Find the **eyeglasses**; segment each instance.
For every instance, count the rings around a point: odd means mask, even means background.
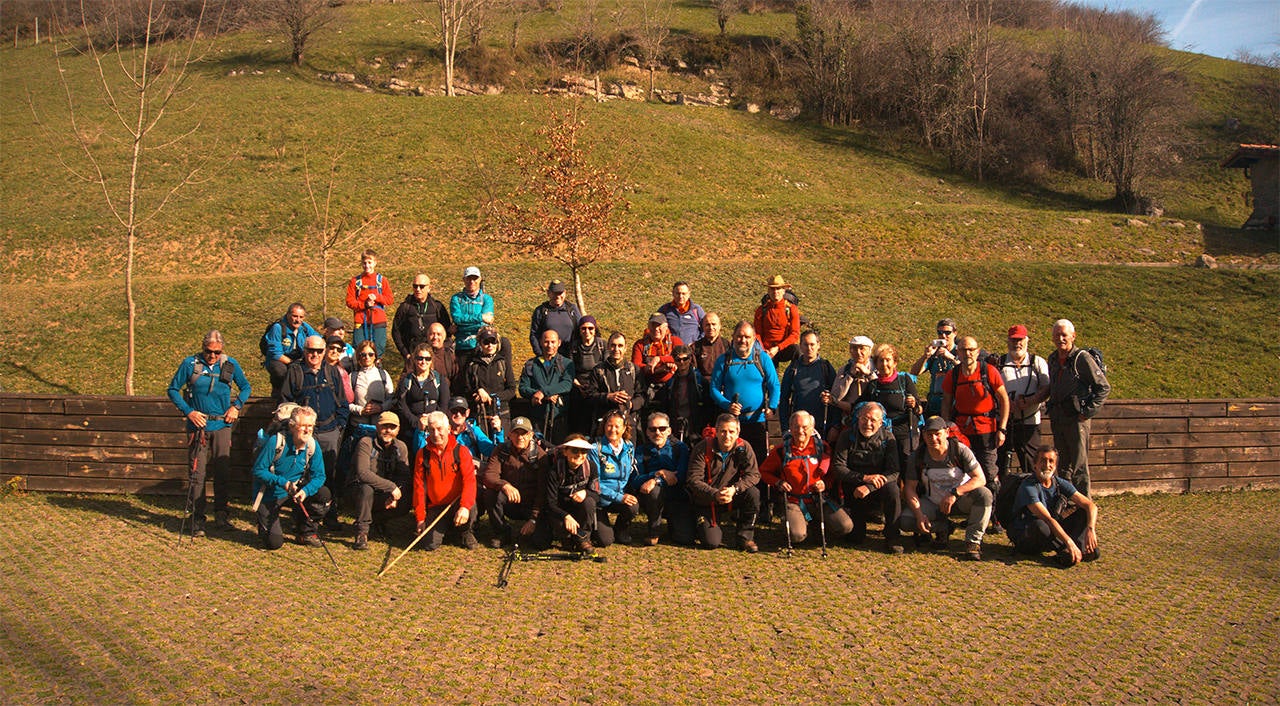
[[[421,362],[429,362],[433,359],[429,356],[415,356],[415,360]]]
[[[213,349],[205,348],[202,352],[206,355],[219,355],[223,353],[223,349],[219,349],[215,350]]]
[[[597,327],[591,326],[582,326],[581,325],[580,330],[587,331],[595,331]]]
[[[304,351],[309,354],[323,354],[326,350],[322,348],[318,349],[308,348]]]
[[[467,408],[455,408],[449,411],[451,415],[465,415],[469,412]]]
[[[329,346],[328,345],[328,350],[334,350],[341,351],[345,349],[345,344],[334,344]]]
[[[424,284],[418,284],[416,283],[412,285],[414,289],[424,289],[428,287],[430,285]]]
[[[677,362],[684,362],[690,360],[690,356],[678,356],[673,359]]]
[[[498,343],[497,339],[485,339],[480,341],[480,345],[493,345]]]
[[[668,426],[649,426],[648,431],[661,432],[667,431],[671,428]]]
[[[376,353],[369,351],[358,353],[358,358],[376,358]]]
[[[947,336],[953,334],[955,330],[948,330],[938,329],[936,334],[943,336]]]

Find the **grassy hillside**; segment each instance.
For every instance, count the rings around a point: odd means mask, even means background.
[[[1215,146],[1159,186],[1168,216],[1131,225],[1127,217],[1098,209],[1107,187],[1059,175],[1040,186],[979,184],[946,172],[935,158],[865,129],[831,129],[736,111],[621,102],[599,104],[519,93],[468,98],[404,97],[355,91],[315,78],[316,70],[365,72],[416,56],[407,77],[427,82],[437,68],[429,25],[410,4],[344,6],[336,23],[313,40],[304,70],[287,67],[282,39],[254,29],[219,39],[167,129],[170,137],[200,123],[192,137],[151,155],[143,182],[157,194],[181,168],[201,164],[201,182],[185,188],[142,234],[140,264],[140,391],[160,392],[179,356],[191,351],[198,332],[217,325],[256,374],[256,336],[289,300],[303,299],[317,316],[322,309],[305,174],[323,192],[334,158],[334,213],[350,222],[377,216],[361,238],[337,249],[329,283],[339,286],[363,246],[378,248],[401,297],[414,270],[445,279],[437,293],[452,293],[462,264],[480,263],[490,272],[503,326],[517,341],[548,277],[566,274],[536,257],[515,259],[471,235],[482,195],[512,182],[514,158],[552,111],[581,110],[598,156],[618,166],[630,185],[629,239],[619,254],[589,273],[588,305],[629,335],[641,330],[645,311],[664,301],[673,278],[691,278],[696,300],[747,317],[767,275],[778,270],[797,280],[807,305],[833,340],[858,331],[917,350],[937,316],[952,314],[993,348],[1011,321],[1032,323],[1038,351],[1046,348],[1048,323],[1061,315],[1077,320],[1084,339],[1107,350],[1122,397],[1280,394],[1275,372],[1280,280],[1274,273],[1194,271],[1188,268],[1096,267],[1086,263],[1187,263],[1204,251],[1227,261],[1276,261],[1276,239],[1230,229],[1246,217],[1241,174],[1217,169]],[[0,385],[9,390],[118,391],[122,334],[122,236],[103,208],[101,192],[70,175],[86,163],[73,142],[52,46],[0,49],[0,230],[7,346],[0,350]],[[114,145],[87,58],[65,51],[60,62],[84,130],[104,157]],[[1248,81],[1234,63],[1213,61],[1202,75],[1205,115],[1234,107]],[[777,36],[790,28],[785,15],[735,16],[730,33]],[[676,22],[680,31],[713,32],[714,18],[706,8],[681,5]],[[1204,366],[1206,340],[1251,352],[1224,366]],[[567,23],[539,14],[522,31],[537,39],[568,31]],[[346,311],[331,288],[328,309]]]

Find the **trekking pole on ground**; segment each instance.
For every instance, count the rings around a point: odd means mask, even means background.
[[[455,498],[446,505],[432,522],[418,534],[416,538],[386,567],[377,574],[378,578],[382,576],[386,573],[406,554],[413,549],[419,541],[429,533],[459,499]]]
[[[305,519],[308,524],[314,524],[305,506],[305,501],[300,501],[294,496],[293,498],[296,505],[301,511]],[[322,540],[317,532],[316,537],[328,556],[336,570],[340,571],[335,559],[326,543]]]
[[[500,569],[497,582],[496,587],[501,588],[505,588],[509,583],[508,579],[515,562],[519,557],[519,548],[518,541],[515,541],[504,558],[503,564]]]
[[[822,553],[821,555],[824,560],[827,556],[827,542],[825,530],[825,505],[822,490],[817,490],[818,506],[818,512],[820,531]]]
[[[544,410],[543,439],[546,444],[551,445],[552,443],[549,437],[549,430],[551,423],[552,402],[544,402]]]

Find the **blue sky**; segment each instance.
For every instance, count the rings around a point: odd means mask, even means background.
[[[1280,52],[1280,0],[1076,0],[1081,5],[1148,12],[1156,16],[1166,33],[1165,39],[1171,47],[1230,59],[1241,48],[1263,55]]]

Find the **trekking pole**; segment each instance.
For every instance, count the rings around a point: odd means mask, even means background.
[[[498,588],[505,588],[509,583],[508,579],[515,563],[519,558],[519,550],[518,541],[516,541],[507,553],[500,569],[496,586]]]
[[[785,492],[783,496],[784,500],[783,512],[784,526],[784,530],[786,537],[786,551],[784,555],[785,558],[790,558],[793,554],[792,536],[790,530],[789,512],[787,512],[786,501],[786,496]]]
[[[820,531],[822,553],[821,555],[824,560],[827,556],[827,542],[825,528],[825,505],[822,490],[817,490],[818,504],[818,512]]]
[[[544,419],[542,439],[549,445],[552,443],[548,436],[551,422],[552,403],[546,402],[544,405]]]
[[[421,532],[417,536],[388,566],[379,572],[376,576],[381,577],[386,573],[406,554],[413,549],[416,544],[429,533],[459,499],[460,498],[456,498],[448,503],[440,512],[434,520]]]
[[[192,516],[194,509],[194,477],[199,460],[199,452],[207,442],[207,437],[203,430],[198,429],[192,432],[192,437],[189,445],[194,447],[192,454],[189,481],[188,480],[187,498],[184,509],[184,513],[180,523],[176,546],[181,544],[188,518]],[[195,523],[192,517],[191,538],[194,542]]]
[[[292,496],[296,505],[301,511],[308,524],[314,523],[305,506],[304,501],[298,501],[296,496]],[[316,537],[333,564],[336,570],[340,571],[335,559],[326,543],[322,540],[317,532]]]

